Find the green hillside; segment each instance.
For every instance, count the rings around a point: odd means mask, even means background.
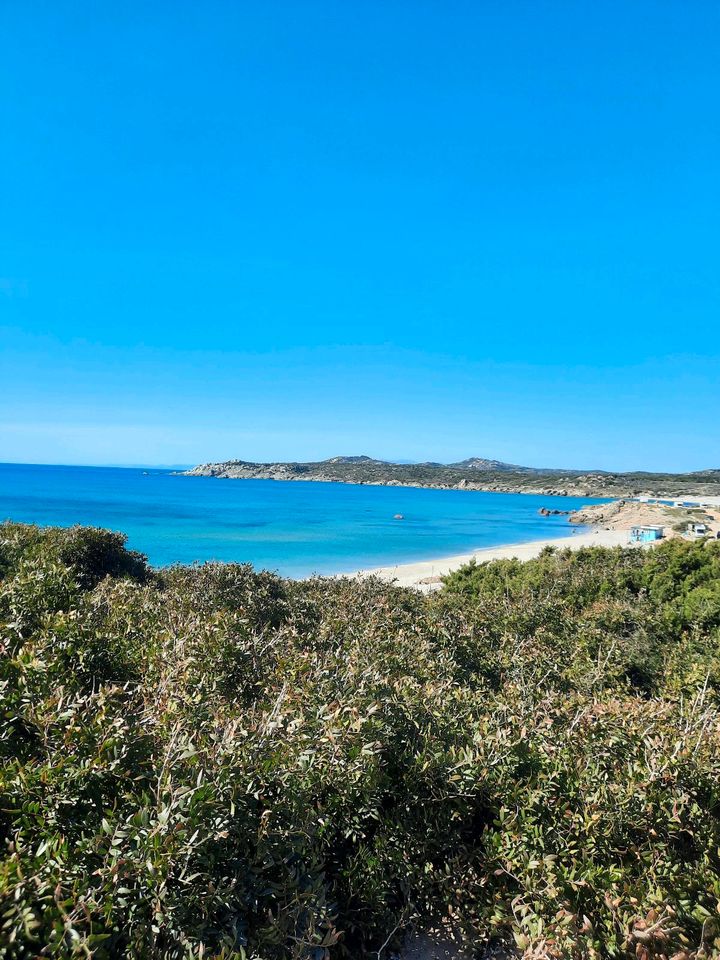
[[[337,457],[315,462],[277,462],[257,463],[240,460],[201,464],[187,471],[186,475],[236,479],[312,480],[367,484],[476,489],[505,492],[564,493],[585,496],[625,497],[646,494],[681,498],[708,495],[720,497],[720,471],[710,470],[684,474],[639,472],[631,473],[530,468],[474,457],[454,464],[426,463],[412,464],[387,462],[364,456],[352,457]]]

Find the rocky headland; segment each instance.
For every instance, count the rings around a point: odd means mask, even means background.
[[[199,476],[226,479],[256,479],[286,481],[338,482],[390,486],[402,486],[566,496],[624,498],[642,496],[661,496],[673,499],[702,496],[720,497],[720,469],[684,474],[658,473],[620,473],[525,467],[477,457],[449,464],[431,462],[414,464],[393,463],[364,456],[338,456],[323,461],[262,463],[240,460],[201,464],[183,473],[187,476]]]

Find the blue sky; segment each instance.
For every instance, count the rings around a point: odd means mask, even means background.
[[[434,2],[411,0],[134,3],[4,0],[0,13],[0,460],[75,463],[188,463],[212,459],[313,459],[340,453],[439,461],[479,455],[535,465],[686,470],[720,465],[720,110],[720,6],[713,2]]]

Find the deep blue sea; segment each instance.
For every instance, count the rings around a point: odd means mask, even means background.
[[[129,547],[142,551],[154,566],[210,560],[245,562],[292,577],[353,571],[357,569],[467,553],[477,548],[569,535],[574,531],[565,517],[540,517],[539,507],[570,509],[602,501],[595,499],[354,485],[337,483],[236,480],[175,476],[169,470],[0,464],[0,518],[46,525],[97,525],[126,533]],[[404,520],[392,519],[402,513]]]

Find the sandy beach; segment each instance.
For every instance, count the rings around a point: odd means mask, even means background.
[[[710,536],[720,536],[720,509],[714,504],[719,498],[701,497],[702,510],[679,508],[641,498],[634,500],[618,500],[586,507],[570,515],[570,522],[582,525],[567,536],[479,549],[472,553],[436,559],[357,571],[357,576],[376,576],[399,585],[414,587],[426,592],[439,588],[442,577],[474,559],[478,563],[500,559],[515,558],[523,561],[533,559],[547,546],[563,549],[577,549],[588,546],[641,546],[630,542],[630,529],[637,525],[658,525],[664,528],[664,540],[684,535],[684,526],[691,521],[703,521]]]
[[[613,530],[596,529],[590,531],[579,531],[565,537],[479,549],[474,553],[358,571],[357,576],[376,576],[403,586],[410,586],[428,592],[438,588],[442,577],[474,559],[479,563],[498,559],[511,558],[526,560],[534,558],[547,546],[575,549],[588,546],[629,546],[629,530]]]

